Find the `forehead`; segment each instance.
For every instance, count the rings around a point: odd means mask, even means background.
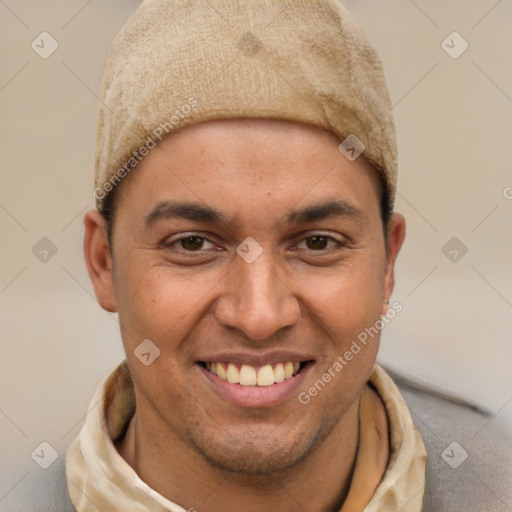
[[[123,181],[118,191],[122,201],[134,206],[145,206],[146,214],[154,213],[160,203],[176,199],[207,203],[214,210],[221,211],[231,205],[240,210],[256,212],[258,204],[264,209],[268,201],[287,204],[288,209],[293,205],[308,199],[317,205],[321,199],[341,200],[349,210],[352,204],[356,209],[358,202],[380,198],[381,184],[377,172],[362,155],[354,161],[349,160],[337,149],[340,141],[334,133],[314,126],[295,122],[271,119],[240,119],[211,121],[183,128],[162,140]]]

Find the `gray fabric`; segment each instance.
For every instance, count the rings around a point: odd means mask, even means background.
[[[410,410],[414,422],[424,438],[428,454],[426,489],[423,512],[512,512],[512,432],[503,415],[490,416],[465,405],[459,404],[417,389],[392,375]],[[456,466],[461,450],[457,447],[448,450],[443,460],[442,454],[453,442],[457,442],[468,454],[467,459],[456,468],[452,468],[445,460]]]
[[[429,456],[427,467],[426,489],[423,512],[512,512],[512,434],[500,415],[492,417],[464,405],[458,404],[415,388],[394,376],[394,380],[408,405],[415,424],[423,435]],[[35,467],[0,503],[0,511],[5,512],[74,512],[67,491],[67,481],[64,471],[64,457],[62,456],[47,471]],[[457,442],[468,454],[468,458],[454,470],[442,457],[443,451],[453,442]],[[454,466],[459,460],[460,448],[447,451],[446,459]]]
[[[67,479],[65,475],[65,458],[63,453],[49,468],[45,470],[38,467],[34,464],[25,478],[0,501],[0,511],[5,512],[74,512],[74,508],[69,498],[67,487]]]

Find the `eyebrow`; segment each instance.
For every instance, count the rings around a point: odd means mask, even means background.
[[[223,213],[214,208],[197,203],[166,200],[158,203],[146,217],[145,220],[146,227],[150,227],[159,221],[173,219],[185,219],[201,223],[217,224],[229,227],[237,227],[236,222]],[[323,202],[315,203],[299,209],[292,210],[285,216],[284,221],[279,222],[289,225],[298,224],[305,224],[334,217],[358,218],[361,219],[367,216],[358,208],[348,202],[341,200],[329,200]]]
[[[176,218],[180,218],[205,223],[229,225],[229,220],[227,216],[216,209],[196,203],[173,201],[168,200],[158,203],[146,217],[145,222],[146,226],[149,227],[158,221]]]
[[[329,200],[331,201],[313,204],[297,210],[293,210],[286,215],[285,222],[287,224],[294,224],[309,223],[334,217],[356,217],[361,219],[365,217],[364,213],[358,208],[345,201],[339,200]]]

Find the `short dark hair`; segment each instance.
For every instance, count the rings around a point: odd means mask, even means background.
[[[388,239],[387,235],[389,224],[393,211],[387,186],[381,174],[378,173],[380,185],[380,211],[384,235],[386,250],[388,249]],[[106,223],[108,240],[110,251],[112,256],[112,248],[113,230],[115,207],[116,187],[105,198],[101,208],[99,211]]]
[[[112,254],[113,228],[114,221],[115,199],[116,193],[115,195],[116,188],[115,188],[105,197],[101,207],[99,208],[99,212],[105,221],[107,229],[108,242],[111,254]]]

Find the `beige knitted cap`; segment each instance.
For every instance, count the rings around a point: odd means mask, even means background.
[[[355,159],[361,152],[383,175],[393,205],[396,187],[397,161],[396,136],[391,103],[380,59],[363,29],[337,0],[145,0],[126,23],[112,45],[104,78],[98,124],[95,163],[95,195],[97,207],[101,208],[105,197],[165,135],[185,126],[215,119],[244,118],[275,118],[307,123],[330,130],[341,139],[340,150],[348,159]]]

